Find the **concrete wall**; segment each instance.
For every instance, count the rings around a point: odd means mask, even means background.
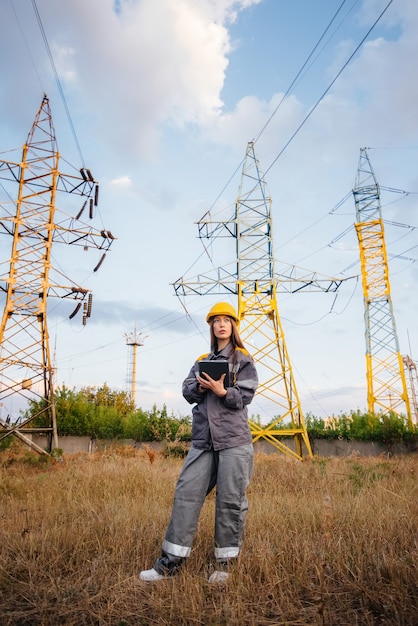
[[[384,455],[388,456],[409,454],[414,452],[418,452],[418,445],[409,445],[400,443],[387,445],[376,442],[361,441],[329,440],[318,439],[313,441],[312,446],[313,454],[321,457],[334,456],[370,456],[372,457]]]
[[[395,444],[388,446],[374,442],[317,439],[311,442],[312,451],[314,455],[322,457],[336,456],[341,457],[349,456],[372,457],[383,455],[387,456],[408,454],[418,452],[418,445]],[[158,450],[163,444],[159,442],[152,442],[145,444],[131,440],[94,440],[86,436],[61,436],[59,440],[59,446],[65,454],[73,454],[79,452],[85,452],[89,453],[105,449],[117,445],[128,445],[138,448],[148,445]],[[255,442],[255,451],[267,454],[279,454],[278,450],[266,440]],[[47,448],[46,436],[32,435],[32,440],[43,449]],[[285,442],[288,447],[294,448],[292,439],[288,438]]]
[[[418,445],[412,446],[408,446],[404,444],[394,444],[390,446],[375,442],[359,441],[335,440],[316,439],[311,442],[311,446],[314,456],[325,457],[335,456],[340,457],[352,456],[373,457],[383,455],[388,456],[408,454],[414,452],[418,452]],[[268,454],[277,453],[277,449],[265,440],[255,442],[255,449],[256,451]],[[291,449],[295,449],[293,440],[289,438],[285,443]]]

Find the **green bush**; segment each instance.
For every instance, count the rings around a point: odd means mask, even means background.
[[[100,387],[87,387],[80,390],[70,389],[64,385],[55,390],[55,408],[58,436],[68,435],[81,436],[88,436],[99,439],[133,439],[140,442],[153,441],[189,441],[191,437],[190,417],[177,418],[173,415],[169,416],[165,404],[160,411],[155,404],[150,412],[139,409],[135,409],[128,393],[113,391],[105,384]],[[29,407],[22,417],[26,420],[33,416],[30,426],[41,428],[47,426],[46,402],[42,399],[38,401],[30,400]]]
[[[123,437],[123,425],[121,416],[116,408],[107,406],[99,406],[101,405],[95,407],[89,427],[89,431],[87,434],[93,438],[102,439],[117,439]]]
[[[329,439],[333,439],[338,438],[338,433],[336,433],[334,429],[326,428],[325,419],[316,417],[310,413],[308,413],[305,419],[306,428],[309,436],[313,439],[320,439],[324,438]]]
[[[416,426],[410,426],[406,418],[391,413],[387,414],[363,413],[357,410],[352,412],[348,415],[333,416],[327,420],[316,417],[308,413],[306,419],[306,426],[308,434],[312,439],[338,439],[381,442],[387,445],[399,442],[418,441],[418,430]]]
[[[60,435],[84,435],[89,432],[94,412],[94,406],[88,402],[86,398],[82,393],[71,390],[64,386],[57,389],[55,393],[55,401],[57,428]]]
[[[99,387],[87,387],[77,391],[63,386],[55,390],[55,404],[58,435],[85,435],[102,439],[133,439],[139,442],[155,441],[174,442],[187,442],[191,440],[191,418],[169,415],[165,404],[160,410],[155,404],[150,412],[134,408],[128,393],[111,390],[106,383]],[[381,442],[388,445],[400,442],[413,442],[418,440],[418,427],[410,425],[406,419],[392,413],[363,413],[358,410],[325,419],[308,413],[305,419],[307,432],[311,439],[337,439]],[[24,415],[25,419],[35,416],[30,425],[40,427],[46,426],[45,401],[36,402],[32,400]],[[279,421],[274,428],[278,430],[290,428],[289,424]],[[263,418],[257,415],[251,421],[261,424]],[[275,422],[278,417],[274,417],[270,423]]]
[[[123,436],[127,439],[133,439],[138,442],[143,442],[150,441],[150,435],[149,418],[148,414],[141,409],[135,410],[137,411],[132,412],[125,417],[123,421]]]

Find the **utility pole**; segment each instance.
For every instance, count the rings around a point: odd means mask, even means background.
[[[248,142],[233,219],[223,222],[212,222],[208,213],[198,222],[199,236],[203,241],[217,237],[232,237],[235,241],[236,260],[234,268],[229,271],[225,266],[198,276],[192,280],[180,279],[174,283],[175,293],[180,297],[188,295],[230,294],[236,296],[241,337],[256,361],[260,382],[257,394],[270,402],[275,411],[267,426],[249,421],[254,442],[263,439],[288,456],[302,460],[307,455],[312,458],[312,453],[302,409],[280,319],[277,298],[278,290],[290,293],[301,291],[336,291],[344,280],[335,278],[321,279],[313,272],[300,273],[296,268],[292,268],[287,275],[276,275],[273,251],[273,222],[271,210],[272,200],[255,154],[253,142]],[[285,439],[293,441],[293,446],[285,443]]]
[[[76,307],[69,317],[73,318],[82,306],[82,322],[84,326],[91,314],[92,296],[90,291],[74,283],[53,266],[52,250],[58,243],[100,250],[102,255],[94,270],[99,268],[114,238],[110,231],[97,231],[80,220],[86,210],[91,220],[98,204],[99,185],[89,170],[83,167],[73,175],[60,172],[60,158],[48,99],[45,94],[22,150],[20,162],[0,161],[0,178],[4,192],[6,183],[17,189],[17,200],[12,199],[14,191],[7,192],[0,206],[0,234],[11,239],[11,248],[8,253],[3,245],[0,260],[0,290],[6,297],[0,328],[0,398],[4,405],[8,403],[13,408],[7,411],[13,415],[16,406],[22,411],[33,401],[39,408],[38,413],[22,421],[16,414],[9,425],[0,420],[0,440],[12,433],[23,438],[25,432],[47,433],[49,451],[58,446],[53,379],[54,372],[50,347],[47,314],[47,302],[52,297],[76,300]],[[81,196],[83,203],[75,218],[58,209],[58,199],[67,195]],[[36,428],[26,428],[34,418],[42,425]],[[69,284],[60,284],[64,277]]]
[[[406,417],[412,426],[412,418],[403,360],[400,352],[392,301],[389,271],[380,199],[380,189],[368,156],[366,148],[362,148],[353,192],[356,209],[356,222],[355,226],[359,243],[363,293],[365,327],[367,395],[368,411],[372,413],[382,411]]]
[[[130,384],[131,390],[131,400],[134,407],[136,406],[135,400],[136,396],[136,383],[137,361],[137,348],[144,345],[144,340],[147,336],[143,337],[142,333],[137,332],[135,328],[132,332],[123,334],[126,339],[126,343],[130,348],[130,355],[128,369],[128,384]]]

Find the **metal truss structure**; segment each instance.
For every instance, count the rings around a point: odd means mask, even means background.
[[[39,409],[38,414],[26,419],[13,414],[12,408],[5,419],[0,418],[0,440],[12,433],[42,453],[25,435],[30,432],[42,432],[47,434],[49,451],[58,446],[54,399],[54,374],[47,323],[47,302],[50,297],[76,300],[76,306],[69,318],[73,318],[82,307],[82,324],[91,316],[92,293],[69,279],[53,266],[52,247],[59,243],[99,250],[101,255],[94,271],[99,268],[115,237],[108,231],[98,231],[80,220],[84,211],[92,219],[98,203],[98,184],[88,169],[75,170],[76,176],[60,172],[60,158],[48,99],[45,94],[23,149],[20,162],[0,161],[0,179],[5,201],[0,204],[0,233],[11,240],[10,255],[3,257],[5,246],[0,261],[0,292],[5,300],[0,329],[0,399],[4,409],[8,401],[12,407],[20,404],[26,407],[32,400]],[[75,218],[58,210],[57,203],[61,193],[81,197],[83,203]],[[37,417],[45,426],[41,428],[27,428],[27,424]],[[14,194],[17,187],[17,200],[6,189],[5,184],[12,185]]]
[[[405,355],[403,358],[404,367],[406,376],[407,387],[411,405],[411,411],[413,415],[416,425],[418,425],[418,384],[417,365],[409,355]]]
[[[136,386],[137,364],[137,350],[138,346],[144,346],[144,340],[149,336],[143,336],[142,332],[137,332],[136,327],[133,331],[124,334],[126,340],[126,344],[130,349],[128,367],[128,383],[131,389],[130,394],[132,403],[135,408],[136,405]]]
[[[254,441],[265,440],[290,457],[301,459],[307,455],[311,457],[312,453],[302,409],[280,319],[277,301],[277,291],[292,293],[302,290],[315,291],[336,291],[344,280],[331,278],[320,278],[317,274],[291,268],[283,275],[276,274],[273,252],[273,224],[271,210],[272,202],[254,150],[254,143],[249,141],[243,166],[241,180],[233,218],[223,222],[212,222],[207,215],[198,222],[199,236],[202,240],[223,236],[235,238],[236,252],[236,263],[231,271],[221,268],[206,274],[201,274],[191,281],[181,278],[174,283],[175,294],[182,298],[187,295],[229,294],[237,297],[237,305],[241,337],[250,350],[257,364],[260,382],[257,394],[270,402],[276,413],[266,427],[250,420],[250,426]]]
[[[403,359],[400,353],[392,302],[388,263],[380,199],[380,190],[366,150],[361,148],[357,174],[353,192],[356,209],[356,229],[359,245],[363,291],[366,349],[367,401],[369,412],[388,412],[405,417],[412,424],[410,401],[407,386]]]

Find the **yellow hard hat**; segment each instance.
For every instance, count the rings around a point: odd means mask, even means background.
[[[207,323],[210,323],[211,318],[218,315],[224,315],[233,318],[236,323],[238,322],[238,318],[235,310],[233,306],[226,302],[218,302],[220,303],[214,304],[207,315],[206,319]]]

